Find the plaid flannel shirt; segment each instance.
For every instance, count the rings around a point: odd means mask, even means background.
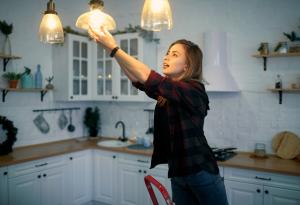
[[[157,104],[155,109],[154,118],[154,149],[151,162],[151,168],[163,163],[168,163],[169,167],[168,177],[174,177],[191,175],[203,170],[207,171],[214,174],[218,174],[219,170],[216,161],[204,135],[203,127],[204,119],[207,114],[209,100],[203,84],[197,81],[192,80],[187,82],[183,81],[175,81],[167,77],[164,77],[152,70],[147,80],[144,84],[138,83],[133,83],[134,86],[143,91],[151,98],[156,99],[160,96],[164,97],[168,101],[161,107]],[[166,120],[159,120],[161,119],[168,119]]]

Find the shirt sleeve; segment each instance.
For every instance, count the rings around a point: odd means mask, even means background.
[[[203,111],[209,109],[208,104],[208,97],[205,90],[204,86],[199,82],[195,82],[175,81],[170,78],[161,76],[160,74],[152,70],[147,80],[144,85],[145,89],[147,89],[149,93],[154,93],[159,96],[163,97],[170,101],[190,106],[197,107],[202,107]]]
[[[132,85],[138,89],[146,93],[147,96],[153,99],[157,100],[158,95],[157,95],[154,93],[150,92],[146,89],[145,85],[139,82],[132,82]]]

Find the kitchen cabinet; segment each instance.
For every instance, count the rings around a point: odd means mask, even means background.
[[[117,189],[118,185],[119,185],[117,177],[118,154],[113,152],[102,151],[98,150],[94,150],[94,167],[93,178],[94,178],[93,182],[94,200],[103,202],[109,204],[113,205],[117,205],[117,195],[118,197]]]
[[[225,185],[228,199],[230,205],[236,205],[240,204],[247,205],[285,205],[294,204],[292,205],[300,204],[300,177],[271,173],[233,168],[225,167],[224,170]]]
[[[1,167],[0,170],[0,204],[6,205],[7,203],[8,205],[8,174],[7,167]]]
[[[8,167],[8,175],[9,205],[20,205],[24,204],[37,205],[59,205],[64,204],[65,189],[65,185],[64,181],[65,177],[65,170],[64,166],[65,162],[63,157],[56,157],[40,160],[19,164]]]
[[[93,62],[96,64],[92,67],[95,67],[94,71],[96,71],[95,75],[93,75],[93,79],[94,97],[96,100],[121,101],[148,101],[150,100],[145,94],[134,87],[114,59],[114,58],[109,57],[109,55],[102,46],[96,44],[94,48],[95,50],[93,59],[97,59]],[[147,42],[144,38],[140,37],[138,33],[128,33],[122,34],[115,35],[116,41],[120,48],[129,54],[133,57],[141,61],[153,69],[156,69],[156,44],[152,42]]]
[[[63,45],[54,45],[53,50],[53,67],[55,91],[54,94],[54,99],[58,101],[78,101],[91,100],[92,90],[91,91],[92,63],[92,45],[90,40],[86,37],[71,34],[67,34],[65,41]]]
[[[91,150],[87,150],[85,151],[81,151],[68,154],[66,156],[67,161],[66,166],[66,183],[65,187],[67,187],[66,192],[66,204],[75,205],[80,205],[87,202],[92,200],[92,157]]]
[[[150,158],[148,157],[136,156],[132,156],[128,157],[128,155],[122,155],[126,157],[124,157],[119,160],[119,167],[118,171],[119,183],[118,189],[119,197],[119,203],[117,204],[124,205],[130,205],[137,204],[135,205],[144,204],[151,205],[152,203],[147,189],[144,182],[144,177],[150,174],[161,183],[165,186],[169,193],[171,194],[171,188],[170,181],[167,177],[167,167],[163,166],[160,166],[149,171],[150,163]],[[158,190],[155,187],[154,190],[159,204],[165,204],[165,201]]]

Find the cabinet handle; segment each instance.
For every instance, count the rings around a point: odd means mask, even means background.
[[[270,192],[267,190],[265,190],[265,194],[268,194]]]
[[[41,178],[41,175],[39,175],[36,177]]]
[[[113,159],[117,158],[115,157],[117,156],[113,155]]]
[[[256,192],[259,193],[262,191],[259,189],[257,189]]]
[[[69,157],[70,160],[73,160],[73,157]]]
[[[43,174],[43,177],[46,177],[47,175],[48,174]]]
[[[137,160],[138,162],[145,163],[149,163],[149,161],[147,160]]]
[[[139,173],[143,172],[141,171],[143,170],[138,170]]]
[[[148,171],[144,170],[144,174],[148,173],[146,172]]]
[[[255,179],[263,180],[267,181],[271,181],[271,178],[267,178],[255,176]]]
[[[2,174],[7,175],[9,173],[6,171]]]
[[[35,165],[35,167],[39,167],[48,165],[48,163],[42,163],[44,164]]]

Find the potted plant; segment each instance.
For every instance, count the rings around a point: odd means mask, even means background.
[[[12,32],[13,30],[13,26],[12,24],[8,24],[4,19],[4,21],[0,21],[0,30],[5,36],[4,45],[3,43],[2,53],[9,55],[11,55],[11,44],[9,36]]]
[[[100,115],[98,107],[95,107],[94,111],[93,108],[89,107],[85,110],[84,123],[87,128],[88,128],[89,136],[91,137],[95,137],[97,136],[100,129],[101,129],[100,124]]]
[[[286,32],[282,33],[290,40],[289,45],[289,52],[300,52],[300,37],[298,37],[295,31],[290,32],[292,33],[284,33]]]
[[[9,72],[5,73],[1,76],[5,79],[8,80],[9,84],[9,88],[17,88],[18,82],[22,75],[21,73]]]

